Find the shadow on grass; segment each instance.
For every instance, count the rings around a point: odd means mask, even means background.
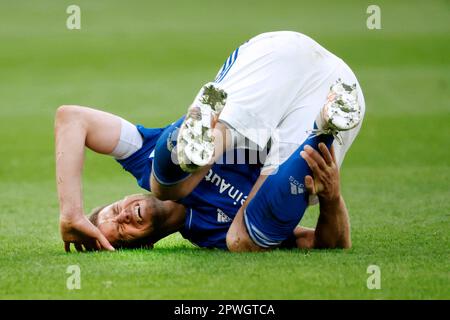
[[[231,255],[235,256],[240,255],[261,255],[284,254],[296,254],[309,255],[315,253],[335,253],[344,252],[347,250],[331,249],[313,249],[313,250],[293,248],[279,248],[272,250],[261,252],[253,252],[233,253],[227,250],[220,249],[214,248],[206,248],[194,247],[183,245],[175,245],[169,246],[158,247],[151,249],[120,249],[119,252],[133,252],[146,253],[169,254],[199,255]]]
[[[189,244],[165,244],[151,249],[145,248],[124,248],[118,249],[114,252],[101,251],[83,252],[77,252],[72,248],[71,254],[96,255],[108,255],[112,256],[117,255],[122,257],[124,256],[147,255],[163,255],[168,256],[172,255],[193,256],[235,256],[246,255],[250,256],[279,255],[300,255],[304,256],[315,255],[331,255],[350,254],[354,253],[354,249],[348,249],[344,250],[340,249],[309,249],[287,248],[279,248],[272,250],[261,252],[232,253],[226,250],[214,248],[202,248],[193,246]],[[71,255],[68,253],[60,252],[61,255]]]

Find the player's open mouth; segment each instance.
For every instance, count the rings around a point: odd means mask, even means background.
[[[137,222],[140,223],[144,220],[143,219],[141,215],[141,208],[139,204],[138,205],[134,207],[134,212],[136,219]]]

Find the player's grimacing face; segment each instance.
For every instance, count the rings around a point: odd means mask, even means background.
[[[153,230],[152,215],[153,206],[150,198],[142,195],[133,195],[108,205],[99,212],[97,225],[99,229],[113,246],[129,242],[149,236]]]

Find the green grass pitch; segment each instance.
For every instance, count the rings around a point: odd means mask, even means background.
[[[368,30],[366,25],[368,1],[224,1],[56,1],[0,1],[0,299],[298,299],[450,299],[450,234],[450,104],[450,7],[447,1],[376,1],[381,9],[381,30]],[[212,79],[225,59],[235,47],[258,33],[275,30],[296,30],[307,34],[344,59],[356,73],[365,93],[367,113],[362,131],[346,158],[341,175],[344,195],[351,215],[353,248],[345,251],[277,251],[259,254],[235,254],[197,249],[177,234],[163,240],[151,251],[126,251],[111,253],[65,254],[58,230],[58,209],[54,177],[53,117],[56,108],[63,104],[88,105],[119,114],[133,122],[153,126],[164,125],[182,115],[202,84]],[[130,176],[108,157],[95,156],[88,151],[84,179],[85,209],[91,208],[140,191]],[[66,30],[67,6],[75,3],[81,7],[81,30]],[[66,289],[67,267],[75,264],[81,267],[81,290]],[[369,290],[366,285],[368,266],[375,264],[381,269],[381,290]],[[318,212],[314,207],[306,213],[303,224],[314,226]]]

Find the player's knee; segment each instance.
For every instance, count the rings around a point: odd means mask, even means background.
[[[234,232],[229,232],[231,231],[230,229],[227,233],[226,238],[226,242],[228,250],[232,252],[238,252],[239,250],[239,238],[238,238],[236,233]]]
[[[230,252],[241,252],[254,251],[253,249],[254,245],[251,240],[247,237],[241,234],[232,228],[231,227],[226,236],[226,241],[227,247]]]

